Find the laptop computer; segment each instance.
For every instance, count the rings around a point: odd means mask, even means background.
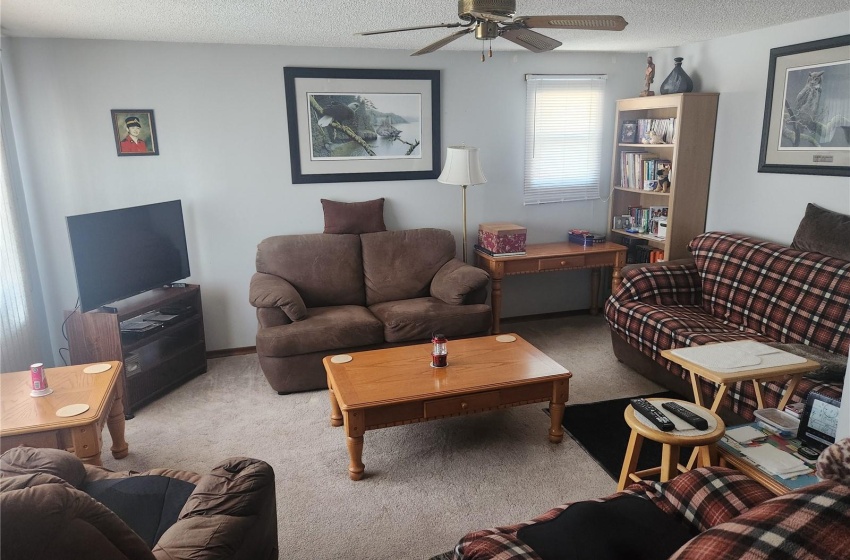
[[[798,437],[806,447],[821,451],[835,442],[838,425],[838,421],[840,406],[840,401],[813,392],[808,395],[798,431]]]

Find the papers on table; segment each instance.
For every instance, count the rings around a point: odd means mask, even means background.
[[[740,427],[727,429],[725,434],[736,441],[742,444],[746,444],[756,440],[763,440],[767,438],[767,435],[763,432],[751,426],[744,425]]]
[[[749,447],[741,447],[740,452],[746,457],[758,465],[766,471],[785,479],[812,472],[812,469],[804,462],[796,457],[769,444],[764,444],[759,446]]]

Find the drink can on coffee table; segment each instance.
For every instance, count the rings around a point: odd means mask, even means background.
[[[35,363],[30,366],[31,376],[31,386],[34,391],[42,391],[48,388],[48,384],[44,368],[43,363]]]

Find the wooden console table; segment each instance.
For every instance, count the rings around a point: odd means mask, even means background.
[[[590,312],[595,315],[598,311],[598,297],[601,278],[599,270],[603,267],[612,267],[612,291],[616,290],[621,282],[620,270],[626,263],[626,247],[615,243],[609,242],[587,246],[566,242],[535,244],[527,245],[525,255],[518,256],[494,257],[480,251],[476,250],[476,265],[489,273],[491,277],[491,304],[493,319],[493,333],[500,333],[501,302],[502,296],[501,283],[504,276],[566,270],[591,269],[591,299]]]

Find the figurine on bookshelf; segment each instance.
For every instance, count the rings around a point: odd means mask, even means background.
[[[647,58],[647,67],[645,71],[645,85],[644,90],[640,92],[640,97],[653,96],[656,94],[650,89],[654,80],[655,70],[655,65],[651,56]]]
[[[669,163],[668,165],[659,164],[659,167],[656,172],[657,181],[657,185],[654,190],[657,192],[669,193],[670,189],[670,181],[669,177],[670,169]]]

